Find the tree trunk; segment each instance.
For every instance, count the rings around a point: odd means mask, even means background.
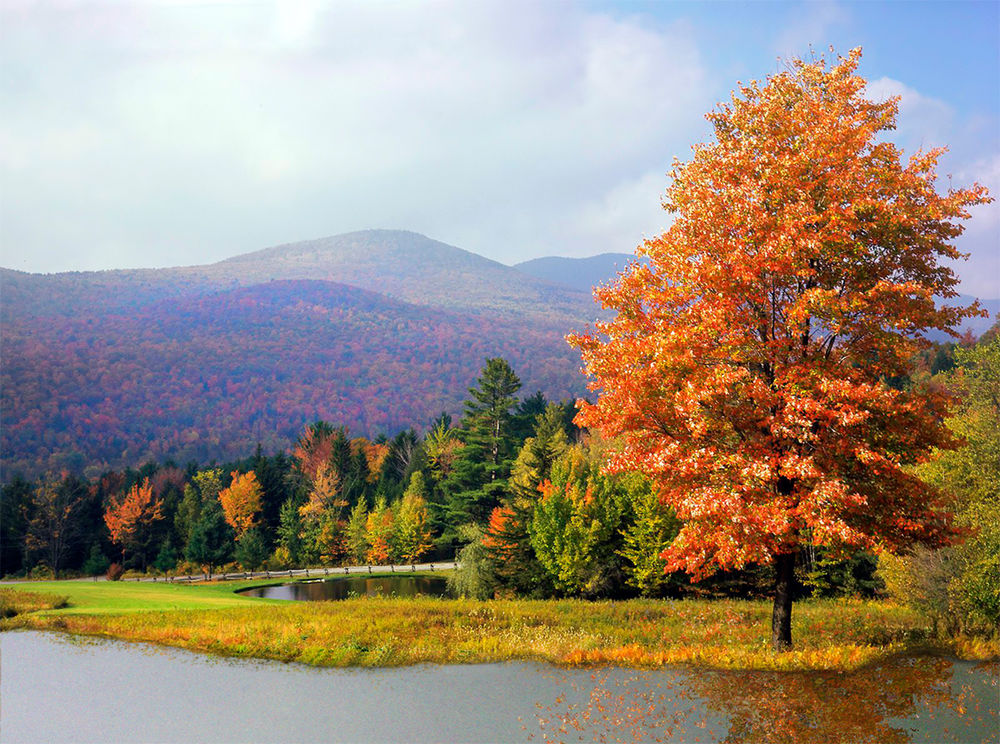
[[[775,559],[775,570],[776,574],[775,591],[772,620],[772,647],[775,652],[789,651],[792,647],[791,624],[794,572],[796,556],[794,552],[778,554]]]

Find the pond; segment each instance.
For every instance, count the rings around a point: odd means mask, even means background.
[[[374,669],[318,669],[295,664],[211,658],[176,649],[34,632],[0,633],[3,673],[0,682],[0,742],[115,742],[454,741],[690,741],[887,742],[997,742],[999,665],[959,662],[938,658],[901,658],[854,673],[743,673],[684,668],[644,671],[615,668],[565,669],[530,663],[516,663]]]
[[[404,576],[360,576],[301,582],[253,588],[239,592],[246,596],[288,600],[305,601],[343,600],[351,596],[386,596],[411,597],[419,595],[434,596],[446,596],[448,591],[446,578],[431,576]]]

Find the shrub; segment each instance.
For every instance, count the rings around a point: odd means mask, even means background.
[[[106,577],[109,581],[118,581],[122,578],[124,571],[122,565],[116,562],[110,564],[107,570]]]
[[[55,574],[51,568],[46,563],[42,562],[34,566],[28,573],[28,578],[34,580],[51,580],[55,578]]]
[[[92,546],[89,555],[82,568],[84,574],[88,576],[98,576],[106,573],[110,565],[110,561],[102,552],[99,544],[96,541]]]

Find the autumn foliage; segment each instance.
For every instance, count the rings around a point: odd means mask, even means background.
[[[223,509],[225,520],[233,529],[238,538],[254,525],[254,520],[261,507],[262,491],[254,471],[243,474],[232,472],[232,485],[220,491],[218,497]]]
[[[789,584],[795,553],[805,544],[898,551],[912,544],[941,545],[953,536],[945,495],[917,479],[910,468],[933,448],[953,445],[942,421],[948,401],[932,389],[892,387],[887,381],[905,374],[928,329],[946,330],[979,310],[935,305],[935,297],[955,297],[956,276],[945,262],[962,256],[949,242],[960,234],[970,207],[990,200],[983,186],[937,192],[934,171],[941,151],[917,152],[904,162],[901,151],[882,136],[895,127],[899,99],[876,103],[865,98],[865,80],[857,75],[859,49],[828,69],[824,61],[794,62],[786,72],[746,86],[707,117],[714,127],[715,140],[695,147],[692,161],[674,166],[663,206],[676,216],[671,228],[638,249],[650,262],[633,264],[615,283],[594,293],[615,319],[597,324],[596,333],[573,336],[600,397],[594,405],[583,403],[577,422],[621,439],[608,467],[615,471],[641,470],[653,477],[663,500],[674,508],[684,527],[664,555],[668,570],[684,569],[696,576],[753,563],[774,563]],[[790,644],[790,636],[775,640],[776,648]]]
[[[121,546],[123,555],[127,547],[138,542],[144,530],[163,517],[161,500],[156,498],[148,478],[140,484],[135,484],[128,490],[111,499],[104,514],[104,520],[110,534],[112,542]]]

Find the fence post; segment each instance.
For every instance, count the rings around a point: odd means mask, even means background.
[[[372,572],[372,568],[370,564],[368,566],[368,573],[371,574]]]

